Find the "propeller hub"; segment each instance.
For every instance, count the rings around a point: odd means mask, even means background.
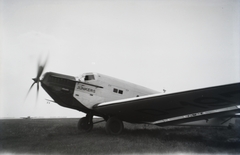
[[[42,81],[38,78],[32,78],[32,80],[36,83],[37,83]]]
[[[46,66],[48,58],[47,58],[43,64],[40,64],[40,58],[39,60],[37,70],[38,68],[37,72],[37,76],[34,78],[31,79],[34,81],[30,87],[27,94],[25,98],[25,100],[28,95],[30,91],[34,85],[35,84],[37,84],[37,95],[38,97],[39,87],[39,82],[41,82],[40,78],[44,70],[44,69]]]
[[[38,81],[38,79],[36,78],[32,78],[32,79],[36,84]]]

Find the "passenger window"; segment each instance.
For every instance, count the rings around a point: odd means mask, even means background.
[[[121,90],[120,89],[118,93],[120,94],[123,94],[123,91]]]
[[[115,88],[114,87],[113,92],[117,93],[118,91],[119,90]]]

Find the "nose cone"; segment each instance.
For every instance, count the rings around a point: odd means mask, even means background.
[[[76,81],[75,77],[67,75],[51,72],[47,72],[41,80],[41,85],[44,90],[48,93],[55,102],[61,106],[74,109],[81,111],[86,112],[89,110],[73,97],[73,94],[75,89]]]

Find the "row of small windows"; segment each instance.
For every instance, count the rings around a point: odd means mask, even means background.
[[[114,88],[113,91],[115,93],[123,94],[123,90],[121,90]]]

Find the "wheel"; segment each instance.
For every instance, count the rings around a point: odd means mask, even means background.
[[[227,127],[227,129],[232,130],[234,128],[234,124],[230,123],[229,124]]]
[[[81,118],[78,123],[78,129],[80,130],[84,130],[88,132],[92,130],[93,126],[93,122],[91,120],[90,123],[86,117],[82,118]]]
[[[123,130],[124,126],[122,121],[116,118],[112,117],[110,118],[109,118],[107,122],[105,127],[106,131],[108,134],[119,135]]]

